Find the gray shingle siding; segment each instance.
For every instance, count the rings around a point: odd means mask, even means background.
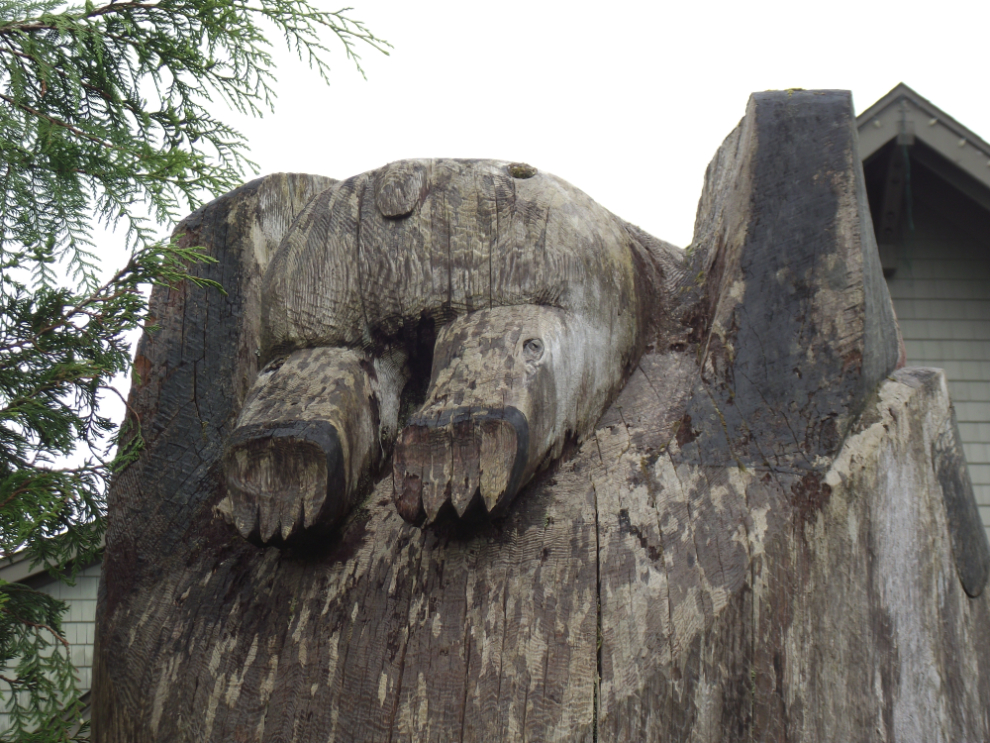
[[[63,635],[70,644],[70,654],[78,672],[79,692],[84,693],[90,689],[92,684],[93,649],[95,634],[95,624],[96,602],[101,565],[97,564],[89,567],[78,575],[74,586],[69,586],[53,581],[37,587],[36,589],[64,601],[69,607],[62,624]],[[0,713],[0,732],[6,731],[9,726],[7,714]]]
[[[990,215],[981,216],[972,204],[959,203],[958,211],[944,198],[928,202],[923,191],[912,199],[914,230],[904,229],[896,272],[888,283],[904,339],[909,364],[944,368],[948,380],[980,513],[990,536]]]

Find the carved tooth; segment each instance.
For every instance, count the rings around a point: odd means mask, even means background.
[[[325,490],[312,489],[308,493],[304,494],[300,509],[299,519],[301,528],[308,529],[313,526],[323,509],[327,499],[328,495]],[[335,497],[343,498],[346,493],[341,493]]]
[[[240,499],[236,499],[233,503],[234,507],[233,516],[233,523],[239,533],[243,538],[248,539],[257,534],[259,530],[259,511],[257,502]]]
[[[418,474],[403,474],[400,480],[398,475],[393,472],[393,476],[399,484],[395,497],[396,507],[401,517],[409,523],[415,524],[421,521],[424,516],[421,497],[422,487],[422,480]]]
[[[281,537],[284,542],[292,535],[301,529],[304,521],[303,504],[298,498],[292,497],[283,497],[280,512]]]
[[[393,496],[398,510],[404,519],[412,523],[418,522],[423,515],[424,468],[423,464],[429,454],[429,431],[425,426],[411,425],[402,431],[396,443],[393,459]]]
[[[277,507],[273,503],[270,485],[273,479],[271,469],[272,460],[265,451],[270,442],[262,436],[244,446],[235,446],[225,454],[224,468],[226,472],[228,492],[234,504],[234,523],[240,534],[246,538],[259,537],[266,542],[274,532],[278,521]]]
[[[261,541],[265,543],[269,542],[278,529],[279,523],[279,510],[270,489],[266,489],[265,491],[258,493],[259,518],[260,534]]]
[[[307,502],[313,503],[312,508],[319,510],[327,499],[327,488],[326,465],[303,467],[301,462],[290,459],[291,455],[299,456],[299,452],[294,452],[286,458],[295,465],[289,476],[275,492],[275,508],[277,508],[280,535],[283,541],[287,540],[291,535],[302,528],[305,518],[305,509]]]
[[[449,499],[449,483],[436,482],[431,479],[424,483],[424,490],[423,505],[426,516],[426,523],[430,524],[434,522],[442,509]]]
[[[223,518],[224,521],[229,524],[233,524],[234,504],[229,492],[218,503],[214,508],[214,514]]]
[[[429,451],[428,455],[429,475],[424,482],[423,493],[423,506],[429,523],[433,522],[445,504],[449,501],[451,492],[450,481],[452,471],[451,449],[453,444],[451,427],[446,426],[429,429]]]
[[[458,515],[462,518],[479,494],[480,478],[480,460],[481,440],[477,422],[467,419],[453,423],[452,442],[453,464],[451,478],[451,502]]]
[[[422,501],[423,507],[426,517],[426,523],[429,524],[434,522],[443,504],[442,495],[438,497],[437,492],[437,486],[430,475],[423,480],[422,489]]]
[[[491,512],[512,493],[507,494],[517,453],[517,438],[515,430],[509,422],[504,420],[486,420],[481,423],[480,471],[480,491],[487,511]]]

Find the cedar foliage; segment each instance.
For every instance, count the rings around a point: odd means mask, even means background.
[[[140,431],[122,432],[98,408],[113,376],[130,368],[130,352],[124,334],[146,323],[147,301],[142,285],[196,280],[186,271],[191,263],[210,259],[198,250],[156,240],[156,225],[171,223],[207,197],[232,190],[252,166],[243,136],[212,114],[208,107],[221,101],[239,112],[256,116],[273,107],[275,78],[268,37],[273,31],[327,82],[329,72],[327,39],[335,40],[360,71],[359,49],[363,44],[387,53],[388,45],[349,15],[350,9],[322,11],[306,0],[189,0],[115,1],[69,8],[60,0],[0,0],[0,554],[6,558],[18,551],[67,583],[99,554],[104,529],[105,495],[110,478],[133,460],[141,446]],[[25,585],[0,582],[0,691],[13,725],[0,740],[63,741],[84,737],[76,677],[60,625],[66,605]],[[90,228],[95,218],[103,223],[125,227],[132,258],[108,282],[99,281],[99,263]]]

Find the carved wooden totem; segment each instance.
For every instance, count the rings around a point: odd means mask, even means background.
[[[141,341],[131,405],[148,447],[113,486],[98,618],[93,724],[97,741],[461,741],[984,740],[990,738],[990,558],[940,372],[898,367],[899,338],[873,240],[849,94],[837,90],[756,94],[708,169],[692,246],[683,252],[626,223],[565,182],[525,165],[485,161],[405,161],[343,181],[303,175],[268,175],[203,207],[176,228],[185,243],[206,246],[219,262],[202,270],[228,293],[183,286],[155,291],[152,308],[162,329]]]

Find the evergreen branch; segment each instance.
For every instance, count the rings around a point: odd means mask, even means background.
[[[140,429],[141,423],[141,418],[138,412],[133,408],[128,400],[123,396],[119,390],[112,386],[106,385],[101,385],[100,390],[112,392],[120,401],[136,423]]]
[[[0,612],[10,616],[20,624],[34,628],[47,630],[50,634],[67,648],[69,647],[69,642],[51,627],[43,623],[35,623],[15,615],[9,610],[5,608],[0,608]]]
[[[96,18],[113,13],[117,13],[136,8],[152,9],[159,6],[155,3],[146,3],[132,2],[116,3],[112,2],[104,6],[75,16],[67,13],[62,17],[67,20],[79,20]],[[27,21],[15,22],[0,25],[0,35],[5,35],[19,33],[26,33],[49,30],[61,30],[60,25],[38,19],[32,19]]]
[[[119,427],[98,411],[108,389],[115,374],[130,369],[130,350],[122,333],[148,324],[148,302],[142,287],[188,283],[221,289],[193,266],[214,260],[199,250],[154,240],[153,226],[176,220],[184,206],[194,209],[204,198],[232,189],[253,167],[243,135],[208,111],[216,100],[253,116],[272,108],[275,96],[274,64],[263,22],[273,24],[291,49],[326,81],[329,73],[327,34],[341,43],[345,56],[362,74],[359,51],[365,44],[385,54],[390,46],[349,15],[350,7],[327,13],[305,0],[178,0],[105,2],[66,9],[63,0],[0,0],[0,227],[0,555],[22,554],[67,582],[83,562],[98,554],[104,529],[109,480],[136,459],[143,447],[140,416],[126,400],[127,423]],[[7,699],[10,727],[2,740],[62,741],[76,738],[67,721],[78,707],[78,692],[59,619],[66,606],[49,595],[0,580],[0,672],[1,680],[20,692]],[[108,281],[99,280],[89,224],[94,213],[102,223],[125,226],[131,260]],[[90,448],[80,465],[59,467],[58,461],[82,444]],[[56,288],[62,259],[76,289]]]
[[[19,109],[47,122],[63,128],[69,131],[77,136],[91,141],[107,148],[119,149],[109,142],[103,140],[77,128],[66,122],[48,115],[21,102],[15,100],[3,94],[0,94],[0,99]]]

